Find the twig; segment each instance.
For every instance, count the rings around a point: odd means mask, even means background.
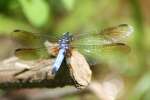
[[[65,63],[62,64],[63,67],[61,67],[56,76],[52,75],[51,72],[51,67],[54,59],[51,59],[39,61],[22,61],[15,57],[12,57],[8,59],[1,62],[0,63],[0,88],[5,89],[23,88],[46,87],[53,88],[58,87],[62,87],[66,85],[73,85],[75,84],[72,78],[70,77],[68,68],[67,68]]]

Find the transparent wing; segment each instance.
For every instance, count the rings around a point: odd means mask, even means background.
[[[133,31],[133,27],[127,24],[120,24],[120,25],[113,27],[107,28],[103,30],[99,33],[99,35],[104,37],[105,39],[114,41],[114,42],[122,40],[122,39],[127,37],[130,36],[130,35]]]
[[[49,55],[46,50],[45,48],[18,48],[20,49],[16,49],[15,54],[15,56],[19,58],[19,59],[26,60],[30,60],[43,59],[41,58],[45,59],[49,57]]]
[[[129,25],[125,24],[121,24],[119,25],[114,27],[110,27],[105,29],[100,32],[91,32],[87,33],[79,34],[73,36],[74,41],[73,41],[72,45],[80,45],[80,44],[84,45],[89,44],[100,45],[114,43],[119,42],[126,38],[133,32],[133,28]]]
[[[85,45],[89,46],[90,45],[95,45],[93,46],[98,45],[98,46],[101,45],[108,44],[112,43],[112,42],[105,39],[106,38],[101,37],[96,34],[88,34],[84,37],[82,37],[73,41],[72,41],[70,45],[73,47],[82,47],[84,45],[85,47]]]
[[[86,57],[89,62],[93,63],[97,63],[102,62],[100,61],[106,58],[111,58],[111,57],[119,54],[120,55],[125,54],[125,55],[130,52],[130,47],[123,43],[111,43],[113,44],[98,45],[81,45],[78,47],[76,47],[78,50],[80,52]]]
[[[45,45],[44,43],[47,39],[51,37],[51,36],[44,35],[37,33],[33,33],[21,30],[14,30],[16,31],[12,32],[12,38],[13,38],[18,42],[24,45],[25,47],[26,48],[22,48],[16,49],[15,53],[15,57],[16,56],[21,59],[26,60],[32,60],[44,58],[48,58],[50,54],[55,55],[57,52],[57,50],[55,50],[58,45],[56,44],[52,44],[52,43],[49,45]]]
[[[32,48],[20,48],[15,50],[15,56],[23,60],[31,60],[42,59],[46,59],[50,57],[51,56],[56,56],[59,50],[58,45],[56,44],[50,44],[52,45],[47,45],[47,47]]]
[[[16,30],[12,32],[12,38],[13,38],[20,43],[27,46],[33,46],[37,47],[43,45],[43,42],[46,40],[50,40],[52,42],[57,42],[58,38],[59,40],[58,36],[54,36],[46,34],[35,33],[29,32],[22,30]]]

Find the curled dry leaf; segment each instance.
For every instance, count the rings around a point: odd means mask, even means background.
[[[70,73],[72,77],[76,83],[76,87],[78,88],[82,88],[81,89],[86,87],[90,83],[92,74],[92,72],[89,65],[86,60],[84,56],[82,54],[75,50],[72,50],[71,53],[71,57],[69,57],[67,58],[67,62],[69,66]]]

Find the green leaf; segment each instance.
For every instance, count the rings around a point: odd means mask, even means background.
[[[129,100],[141,100],[141,99],[144,95],[146,93],[150,90],[150,72],[146,73],[145,73],[139,81],[135,87],[134,92],[133,90],[133,95],[131,96]]]
[[[75,0],[62,0],[63,3],[65,8],[68,10],[72,10],[74,5]]]
[[[18,0],[21,6],[24,13],[27,18],[31,23],[33,25],[39,27],[43,26],[48,21],[49,13],[49,5],[43,0]]]

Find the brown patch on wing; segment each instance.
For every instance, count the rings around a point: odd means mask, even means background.
[[[127,24],[121,24],[119,25],[114,27],[110,27],[103,30],[99,33],[99,34],[104,36],[107,40],[116,41],[122,40],[124,38],[128,37],[133,31],[133,27]]]
[[[104,51],[102,52],[108,52],[106,53],[110,52],[108,53],[116,52],[125,53],[126,54],[130,52],[131,50],[131,48],[127,45],[123,43],[111,43],[113,44],[109,44],[103,45],[103,48],[100,48]]]
[[[53,56],[57,56],[57,55],[59,51],[59,45],[57,43],[53,43],[47,42],[49,43],[44,45],[48,48],[47,49],[49,54]]]
[[[40,58],[39,51],[38,49],[30,48],[18,48],[20,49],[16,49],[15,52],[15,56],[19,58],[19,59],[28,60],[32,60],[39,59]]]

